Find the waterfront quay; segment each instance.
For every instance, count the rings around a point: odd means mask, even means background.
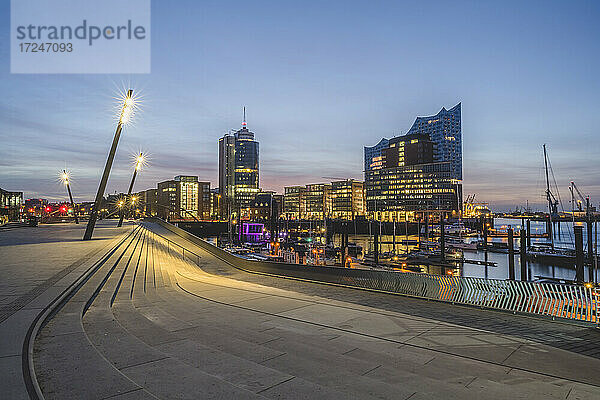
[[[0,236],[2,287],[1,391],[9,398],[144,399],[148,398],[181,399],[307,398],[330,399],[353,398],[421,399],[436,397],[447,399],[485,398],[512,399],[594,399],[600,397],[600,336],[595,326],[429,301],[422,299],[246,272],[216,256],[196,239],[164,224],[148,221],[115,229],[115,221],[100,221],[95,240],[81,242],[82,227],[72,224],[10,229]]]

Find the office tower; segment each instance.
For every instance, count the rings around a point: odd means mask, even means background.
[[[256,194],[260,192],[259,183],[259,143],[255,140],[254,133],[248,130],[246,120],[244,107],[242,127],[232,134],[227,134],[219,139],[219,186],[224,205],[226,214],[231,212],[247,214]]]

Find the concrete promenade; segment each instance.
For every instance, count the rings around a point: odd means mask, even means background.
[[[114,221],[100,221],[95,232],[94,240],[86,242],[81,241],[86,224],[69,224],[41,225],[37,227],[24,227],[6,228],[0,231],[0,391],[2,398],[13,399],[28,399],[22,372],[22,351],[24,338],[35,317],[68,286],[77,279],[116,238],[133,229],[131,225],[116,229]]]
[[[593,329],[489,311],[459,307],[415,299],[250,274],[235,269],[192,244],[157,225],[145,222],[142,227],[120,231],[106,227],[106,239],[98,240],[95,248],[81,249],[80,257],[73,253],[69,262],[53,258],[61,266],[44,267],[43,257],[27,251],[28,269],[18,262],[2,264],[2,276],[11,276],[16,287],[20,277],[41,276],[15,295],[10,305],[78,260],[81,264],[50,287],[65,288],[69,280],[74,281],[109,249],[113,249],[40,331],[34,341],[33,365],[35,379],[45,399],[142,399],[153,398],[176,399],[430,399],[600,399],[600,363],[591,344],[582,351],[568,351],[544,341],[544,333],[562,337],[565,343],[598,339]],[[4,378],[21,359],[22,327],[29,328],[28,322],[6,324],[17,313],[13,313],[0,327],[11,334],[15,353],[0,358],[12,361],[0,367]],[[159,235],[165,236],[200,255],[200,267],[186,259]],[[35,314],[55,297],[43,293],[21,308]],[[28,240],[27,234],[9,240],[6,232],[0,238],[11,243],[0,254],[20,255],[16,242]],[[24,385],[15,372],[11,382],[2,382],[2,390],[12,390],[17,399]],[[480,329],[486,320],[492,329]],[[519,329],[508,335],[511,324]],[[41,272],[20,274],[23,269]],[[451,323],[453,313],[460,324]]]

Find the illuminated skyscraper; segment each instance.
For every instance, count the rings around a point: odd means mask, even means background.
[[[259,143],[254,140],[254,133],[248,130],[246,120],[244,107],[244,115],[241,129],[231,134],[227,134],[219,139],[219,188],[221,196],[224,200],[223,207],[229,207],[231,211],[239,210],[242,214],[249,208],[256,195],[260,192],[259,183]],[[229,213],[225,209],[224,214]]]

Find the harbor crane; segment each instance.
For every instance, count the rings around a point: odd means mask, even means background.
[[[576,210],[575,209],[575,202],[577,202],[578,211],[582,212],[582,205],[584,201],[586,204],[586,214],[589,214],[590,208],[589,196],[585,196],[579,189],[576,185],[574,181],[571,181],[570,184],[569,189],[571,193],[572,205],[572,211]],[[575,199],[575,193],[577,193],[578,199]]]

